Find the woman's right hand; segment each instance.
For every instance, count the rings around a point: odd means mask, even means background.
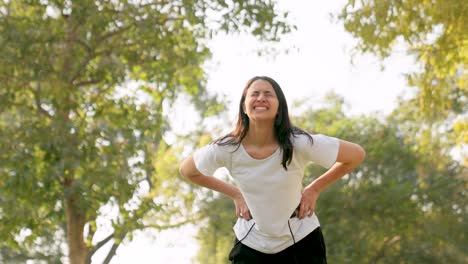
[[[253,219],[252,218],[250,211],[241,193],[239,192],[233,199],[236,209],[236,213],[237,217],[246,219],[247,220]]]
[[[232,198],[235,204],[237,217],[242,218],[248,220],[252,219],[249,209],[240,191],[237,187],[232,184],[225,182],[212,176],[206,176],[201,173],[196,167],[193,157],[189,155],[181,164],[179,170],[180,174],[192,182],[201,186],[217,191],[226,195]]]

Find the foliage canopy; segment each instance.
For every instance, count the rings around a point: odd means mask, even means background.
[[[170,129],[165,112],[178,96],[186,94],[204,115],[221,109],[221,105],[206,91],[203,64],[211,54],[205,43],[217,32],[246,32],[266,41],[277,41],[280,35],[288,32],[294,28],[285,22],[287,14],[276,10],[273,1],[234,0],[230,1],[173,1],[39,0],[15,1],[1,0],[0,6],[0,128],[2,139],[0,143],[0,238],[1,260],[8,261],[43,260],[55,263],[67,255],[72,263],[89,263],[94,253],[108,243],[112,245],[104,264],[111,260],[122,241],[131,240],[133,231],[148,228],[166,228],[179,224],[166,215],[178,216],[183,210],[169,191],[177,174],[176,150],[164,142],[164,133]],[[102,240],[96,241],[95,235],[105,228],[99,225],[100,219],[107,219],[109,230]],[[180,184],[180,193],[190,200],[189,187]],[[69,245],[64,250],[62,245],[65,241]]]

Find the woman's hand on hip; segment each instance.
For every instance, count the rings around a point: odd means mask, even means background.
[[[234,197],[233,200],[235,205],[237,217],[246,219],[247,220],[253,219],[250,213],[250,211],[246,203],[244,198],[240,192],[239,194]]]
[[[300,205],[298,216],[299,220],[307,216],[309,217],[312,216],[315,210],[315,205],[320,193],[311,187],[309,186],[303,190]]]

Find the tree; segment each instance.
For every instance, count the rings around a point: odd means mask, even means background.
[[[21,1],[1,0],[0,6],[0,127],[2,138],[0,145],[0,248],[2,261],[27,260],[55,262],[67,255],[71,263],[89,263],[94,253],[107,243],[112,245],[104,262],[111,260],[122,241],[131,240],[133,231],[148,228],[166,228],[183,223],[174,221],[181,213],[167,217],[167,212],[176,212],[181,204],[162,192],[167,185],[174,186],[168,179],[177,173],[176,162],[176,149],[166,144],[163,135],[171,128],[166,119],[165,109],[181,94],[186,94],[204,115],[220,108],[220,104],[208,104],[217,100],[205,90],[205,75],[202,65],[211,54],[204,43],[217,32],[246,32],[266,41],[277,41],[280,35],[289,32],[293,27],[285,22],[287,13],[278,12],[273,1],[97,1],[93,0]],[[103,232],[99,221],[107,217],[111,227]],[[107,234],[102,240],[96,241],[99,231]],[[180,193],[191,194],[182,187]]]
[[[236,220],[235,207],[232,201],[229,197],[222,195],[209,195],[213,192],[209,192],[207,196],[208,198],[208,202],[204,203],[200,213],[206,220],[200,227],[197,236],[200,246],[200,248],[196,257],[197,263],[214,264],[229,263],[228,256],[233,244],[235,237],[232,228]]]
[[[451,113],[466,113],[468,102],[468,76],[465,70],[465,66],[468,61],[468,49],[466,43],[468,36],[468,28],[465,17],[468,8],[468,4],[464,1],[454,0],[444,1],[440,0],[430,1],[413,0],[391,1],[362,1],[349,0],[339,15],[340,20],[344,23],[344,28],[356,38],[358,42],[356,48],[363,52],[370,52],[382,58],[390,56],[395,47],[405,50],[414,56],[420,68],[415,72],[408,74],[408,85],[417,87],[417,100],[420,112],[426,117],[432,119],[443,119]]]
[[[334,95],[328,95],[329,108],[308,111],[296,119],[296,123],[308,130],[331,135],[361,144],[366,151],[366,160],[356,169],[321,194],[316,207],[325,234],[330,261],[338,263],[440,263],[444,262],[463,263],[468,258],[462,246],[468,242],[465,235],[467,215],[466,188],[468,181],[466,169],[439,145],[431,146],[431,153],[421,152],[410,142],[411,132],[404,128],[408,125],[394,120],[396,113],[386,116],[364,116],[353,118],[346,117],[343,99]],[[304,182],[309,182],[324,170],[311,165]],[[414,120],[406,121],[416,126],[420,123]],[[423,174],[420,168],[427,168]]]
[[[440,221],[434,228],[422,234],[437,236],[444,232],[451,233],[449,242],[456,241],[463,244],[467,243],[465,238],[452,230],[454,226],[466,228],[465,224],[459,222],[456,217],[465,221],[467,217],[466,190],[468,159],[466,153],[468,142],[468,122],[467,118],[468,104],[468,75],[465,69],[468,59],[467,41],[468,31],[465,15],[468,5],[465,1],[422,1],[414,0],[392,1],[357,1],[351,0],[343,9],[340,16],[346,30],[358,39],[357,49],[364,52],[370,52],[384,58],[389,56],[396,45],[414,56],[419,66],[419,70],[408,74],[408,84],[417,88],[415,97],[400,101],[399,109],[389,118],[389,122],[395,122],[404,135],[404,143],[411,146],[413,153],[418,157],[415,165],[421,192],[414,195],[427,208],[425,216],[432,221]],[[439,242],[426,246],[448,256],[459,257],[458,262],[466,262],[467,257],[460,253],[456,247],[442,249]],[[454,158],[459,159],[462,165],[454,165]],[[427,224],[421,221],[421,226]]]
[[[407,74],[408,85],[416,88],[414,97],[408,100],[406,107],[411,107],[408,118],[412,118],[416,115],[417,120],[424,121],[425,126],[418,126],[413,132],[420,146],[430,138],[431,131],[442,130],[451,138],[451,148],[458,147],[465,165],[468,166],[466,155],[468,142],[468,76],[465,67],[468,62],[468,47],[466,43],[468,38],[468,25],[465,14],[468,9],[466,1],[453,0],[445,1],[440,0],[428,1],[414,0],[392,1],[363,0],[359,1],[349,0],[342,10],[338,17],[344,24],[344,28],[357,39],[357,51],[373,53],[382,59],[391,56],[392,52],[406,52],[414,56],[418,69]]]

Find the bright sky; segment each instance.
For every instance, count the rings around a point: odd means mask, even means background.
[[[322,1],[293,0],[289,1],[281,1],[280,9],[290,11],[290,18],[298,27],[297,31],[284,38],[279,44],[274,46],[280,50],[290,49],[290,54],[280,53],[276,56],[257,57],[256,49],[263,46],[249,37],[232,37],[221,36],[210,42],[214,58],[206,65],[209,76],[208,89],[226,95],[229,100],[228,106],[230,118],[234,120],[240,95],[247,80],[256,75],[267,75],[273,78],[279,83],[290,103],[294,100],[308,98],[312,104],[319,104],[324,94],[331,90],[343,96],[350,105],[349,114],[364,114],[376,111],[388,113],[396,106],[396,97],[407,89],[403,74],[414,68],[413,60],[401,53],[397,53],[384,63],[385,71],[380,69],[381,62],[376,57],[357,55],[351,65],[352,49],[356,41],[344,31],[342,25],[330,21],[330,12],[337,13],[346,1]],[[189,227],[163,232],[159,234],[138,234],[131,244],[119,248],[111,264],[138,263],[155,263],[188,264],[196,253],[198,247],[193,237],[196,233],[196,228]],[[96,256],[93,263],[99,263],[100,256]],[[186,123],[182,126],[191,125]]]

